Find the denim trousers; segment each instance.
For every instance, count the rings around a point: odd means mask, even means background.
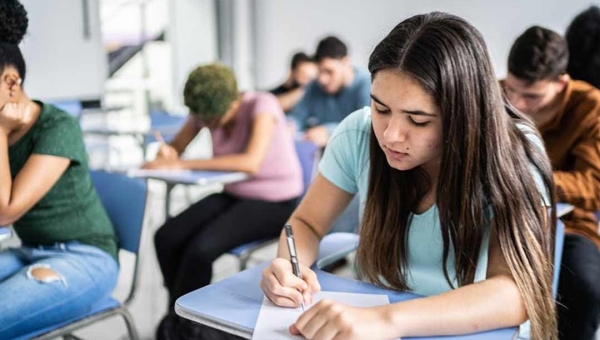
[[[94,303],[110,295],[116,284],[119,269],[118,264],[112,256],[97,247],[82,244],[77,241],[67,243],[58,243],[48,246],[31,246],[25,245],[19,248],[11,248],[0,252],[0,339],[9,339],[57,324],[87,313]]]

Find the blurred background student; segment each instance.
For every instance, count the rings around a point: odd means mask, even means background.
[[[567,71],[569,53],[566,40],[554,31],[538,26],[532,26],[518,37],[511,48],[508,60],[509,74],[503,82],[505,92],[512,105],[532,118],[541,134],[554,171],[553,175],[559,201],[569,203],[575,207],[573,212],[563,217],[566,229],[558,290],[559,339],[593,340],[600,321],[600,236],[598,232],[598,222],[594,212],[600,210],[600,91],[586,82],[571,79]]]
[[[285,82],[274,89],[270,90],[271,93],[276,96],[284,111],[287,112],[291,110],[301,99],[304,94],[306,85],[316,78],[318,70],[314,61],[307,55],[303,52],[298,52],[293,55],[290,67],[290,72]]]
[[[248,180],[224,186],[224,192],[211,195],[192,205],[183,212],[165,223],[155,234],[155,246],[165,285],[169,292],[169,311],[157,331],[157,339],[169,339],[176,333],[194,337],[198,329],[192,321],[185,321],[174,314],[174,306],[176,298],[211,283],[213,262],[220,256],[233,248],[252,241],[276,237],[295,208],[297,199],[303,189],[300,164],[295,151],[293,139],[286,126],[285,115],[273,94],[256,92],[239,93],[234,73],[227,67],[216,64],[197,67],[189,76],[184,91],[184,99],[191,113],[186,123],[171,143],[162,145],[155,161],[145,164],[146,169],[177,169],[242,171],[251,176]],[[179,156],[203,127],[208,127],[211,133],[214,157],[210,159],[182,160]]]
[[[0,339],[11,339],[85,314],[95,302],[109,295],[116,284],[118,271],[116,238],[111,224],[101,204],[90,179],[86,154],[78,121],[53,105],[30,99],[24,90],[26,64],[18,45],[24,37],[29,23],[26,11],[18,0],[3,0],[0,4],[0,225],[12,225],[22,242],[22,246],[3,250],[0,254]]]
[[[347,115],[356,110],[369,105],[370,101],[370,79],[368,73],[352,65],[347,46],[338,37],[330,36],[321,40],[318,44],[314,58],[318,67],[318,78],[308,85],[301,100],[293,109],[289,115],[295,124],[297,129],[304,132],[305,139],[312,142],[321,147],[325,146],[331,134],[335,128]]]
[[[570,24],[567,30],[565,37],[567,41],[569,50],[569,60],[567,70],[568,74],[574,79],[578,80],[582,80],[600,89],[600,8],[597,6],[591,6],[576,16]]]

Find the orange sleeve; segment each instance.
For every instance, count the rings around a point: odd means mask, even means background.
[[[554,178],[559,201],[572,204],[577,207],[590,211],[600,211],[600,117],[595,114],[592,120],[590,126],[586,128],[580,137],[578,142],[573,148],[571,154],[574,158],[574,168],[570,171],[554,171]],[[595,111],[600,109],[597,105]]]

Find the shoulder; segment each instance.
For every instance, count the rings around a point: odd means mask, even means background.
[[[64,111],[51,104],[46,103],[36,102],[41,105],[40,123],[40,127],[45,131],[59,130],[59,132],[69,133],[72,132],[80,132],[79,123],[77,119]]]
[[[337,127],[332,135],[332,139],[340,135],[344,135],[348,134],[358,136],[356,137],[361,137],[365,135],[369,135],[371,130],[371,111],[370,107],[364,107],[353,112],[343,119],[341,123]]]
[[[567,105],[571,106],[571,110],[579,111],[583,115],[592,114],[596,116],[600,115],[600,90],[585,82],[576,80],[570,82],[571,90]]]

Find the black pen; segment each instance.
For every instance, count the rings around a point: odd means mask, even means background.
[[[286,224],[284,227],[285,230],[287,243],[290,256],[290,259],[294,275],[301,279],[302,279],[302,275],[300,271],[299,266],[293,233],[290,225]],[[301,305],[303,312],[305,309],[305,305],[303,300]]]

